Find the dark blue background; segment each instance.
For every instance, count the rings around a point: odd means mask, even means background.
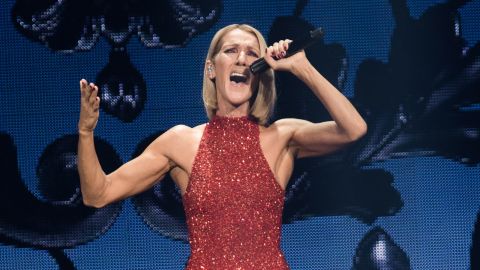
[[[93,81],[98,72],[107,64],[110,48],[105,39],[101,39],[91,51],[68,54],[53,52],[41,44],[30,41],[13,28],[9,12],[15,1],[2,1],[0,9],[0,130],[11,134],[17,147],[21,173],[26,185],[39,199],[35,169],[39,158],[46,146],[63,135],[76,133],[79,108],[79,96],[78,81],[82,78]],[[480,167],[469,167],[438,157],[423,157],[392,160],[370,166],[385,168],[395,176],[394,186],[401,194],[405,205],[396,216],[378,218],[374,225],[382,226],[410,258],[412,269],[468,269],[471,235],[476,214],[480,207]],[[127,47],[132,62],[143,75],[147,85],[147,102],[144,110],[133,123],[125,123],[102,112],[95,134],[111,143],[124,161],[128,161],[140,140],[157,131],[167,129],[177,124],[198,125],[206,120],[201,98],[201,84],[203,63],[210,39],[219,28],[231,23],[244,22],[251,24],[266,34],[276,16],[292,15],[295,1],[224,1],[220,19],[210,30],[195,37],[183,48],[169,49],[146,49],[134,36]],[[128,199],[121,214],[111,229],[99,239],[66,252],[79,269],[182,269],[188,256],[189,248],[187,244],[166,238],[150,230],[133,209]],[[314,25],[324,27],[326,31],[325,42],[340,42],[346,49],[350,64],[345,92],[347,96],[352,96],[355,73],[361,61],[369,57],[387,61],[393,25],[389,1],[331,1],[312,1],[306,6],[303,17]],[[292,269],[350,269],[356,246],[363,236],[371,227],[352,218],[342,216],[314,218],[283,226],[282,248]],[[53,259],[44,251],[0,245],[0,269],[57,269]],[[480,1],[473,1],[460,10],[462,16],[463,36],[470,46],[480,41]],[[428,7],[439,1],[407,1],[411,14],[416,17]]]

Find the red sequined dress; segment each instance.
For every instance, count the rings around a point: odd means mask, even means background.
[[[191,254],[186,266],[186,270],[211,269],[227,270],[231,269],[240,270],[260,269],[277,270],[289,269],[280,247],[281,223],[285,192],[276,181],[261,149],[260,145],[258,124],[247,117],[220,117],[216,116],[206,125],[192,169],[188,186],[183,197],[183,201],[187,222]]]

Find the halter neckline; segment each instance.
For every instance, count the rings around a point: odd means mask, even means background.
[[[248,115],[240,116],[223,116],[215,115],[211,120],[211,122],[227,123],[242,122],[246,122],[246,121],[255,123],[254,118]]]

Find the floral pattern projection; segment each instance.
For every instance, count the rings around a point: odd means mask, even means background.
[[[101,108],[106,112],[126,122],[131,122],[140,114],[146,101],[146,84],[141,73],[133,66],[126,50],[126,46],[132,36],[137,35],[141,42],[148,48],[173,48],[183,46],[194,36],[208,29],[219,17],[221,6],[219,1],[184,1],[180,0],[170,1],[139,0],[129,1],[111,1],[91,0],[87,1],[65,0],[56,1],[48,0],[35,1],[31,0],[18,0],[13,8],[12,13],[12,18],[17,29],[28,38],[42,43],[53,51],[70,52],[91,50],[100,37],[106,38],[112,47],[108,64],[97,76],[96,83],[100,86]]]
[[[143,109],[146,99],[147,85],[142,75],[131,63],[126,48],[130,38],[136,35],[147,48],[174,48],[186,45],[192,37],[210,28],[221,14],[221,1],[134,1],[18,0],[11,11],[13,23],[19,32],[28,38],[42,43],[52,50],[67,53],[91,50],[100,37],[106,38],[111,46],[110,60],[106,67],[98,73],[96,81],[100,88],[101,109],[124,122],[133,122]],[[121,202],[100,209],[91,209],[83,205],[79,188],[79,179],[76,167],[76,151],[78,139],[76,135],[65,135],[46,147],[38,163],[37,172],[40,190],[46,201],[40,200],[31,194],[23,182],[18,168],[16,148],[10,135],[0,132],[0,157],[3,175],[0,185],[1,202],[0,207],[0,241],[22,247],[32,247],[48,250],[61,269],[73,269],[74,264],[61,249],[70,248],[94,240],[107,231],[121,211]],[[107,173],[121,166],[121,160],[113,147],[106,141],[95,137],[96,150],[100,158],[100,162]]]
[[[480,147],[478,110],[472,109],[472,104],[480,102],[477,91],[480,84],[480,43],[466,47],[460,31],[461,27],[458,9],[469,1],[450,1],[430,7],[417,20],[411,16],[405,1],[391,1],[395,24],[388,62],[371,59],[364,60],[358,68],[352,100],[369,124],[368,134],[359,142],[345,150],[326,157],[298,161],[287,190],[284,217],[285,223],[314,216],[347,215],[373,227],[360,241],[355,252],[352,269],[410,269],[409,257],[387,232],[375,223],[378,217],[394,216],[403,206],[401,194],[392,186],[394,179],[391,173],[382,169],[364,169],[371,163],[390,159],[417,156],[440,156],[452,159],[467,166],[477,165],[480,160]],[[146,47],[174,47],[186,44],[191,37],[208,29],[215,23],[221,12],[221,1],[83,1],[24,1],[17,1],[12,11],[12,18],[18,30],[28,38],[42,43],[54,51],[72,52],[91,49],[102,35],[112,46],[110,61],[97,77],[102,97],[101,109],[125,122],[135,121],[146,101],[146,82],[130,61],[125,46],[132,35],[137,35]],[[95,211],[81,204],[76,169],[76,135],[66,135],[47,146],[36,169],[41,189],[48,202],[41,201],[34,197],[23,184],[18,168],[15,145],[8,134],[0,134],[1,148],[7,150],[0,153],[0,165],[6,176],[0,183],[0,241],[22,247],[34,247],[48,250],[62,268],[75,267],[61,250],[97,239],[106,231],[121,211],[121,202]],[[133,198],[134,207],[151,229],[173,239],[186,240],[187,236],[180,194],[171,180],[167,178],[151,189]],[[328,115],[310,91],[296,79],[287,74],[278,73],[279,98],[275,118],[296,117],[316,122],[328,119]],[[307,55],[316,68],[340,89],[344,89],[348,62],[346,50],[341,44],[320,42],[307,49]],[[268,38],[270,42],[287,37],[292,39],[316,27],[300,17],[308,1],[298,1],[292,16],[277,17],[273,22]],[[96,143],[101,163],[107,172],[119,166],[121,161],[110,143],[97,138]],[[479,264],[479,219],[478,215],[471,251],[472,267]],[[161,131],[141,141],[132,157],[137,156]]]
[[[358,143],[346,150],[328,157],[297,162],[295,171],[290,182],[287,198],[285,221],[311,216],[340,215],[349,215],[371,225],[379,216],[393,216],[402,208],[403,202],[398,192],[392,186],[394,180],[392,174],[382,169],[365,169],[361,167],[380,161],[396,158],[424,156],[440,156],[452,159],[467,166],[476,166],[480,160],[479,112],[472,106],[480,101],[478,91],[480,84],[480,43],[467,48],[461,34],[461,27],[458,9],[469,1],[450,1],[430,7],[417,20],[410,16],[406,1],[390,1],[396,26],[392,35],[389,61],[385,63],[375,59],[366,59],[359,66],[356,77],[353,102],[369,125],[368,134]],[[374,226],[359,243],[355,255],[353,269],[410,269],[408,256],[381,227]],[[315,96],[298,80],[289,74],[278,74],[279,96],[277,118],[296,117],[316,122],[328,119],[328,114]],[[344,87],[347,60],[345,50],[340,44],[319,44],[312,48],[307,48],[307,55],[318,70],[340,89]],[[299,17],[305,1],[300,1],[293,16],[279,17],[274,21],[269,38],[270,42],[286,37],[295,37],[299,33],[314,29],[312,25]],[[478,245],[471,253],[478,252]]]

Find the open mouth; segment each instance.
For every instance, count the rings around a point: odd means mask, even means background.
[[[245,74],[237,72],[232,72],[230,76],[230,81],[234,82],[235,83],[246,83],[248,79],[248,76]]]

